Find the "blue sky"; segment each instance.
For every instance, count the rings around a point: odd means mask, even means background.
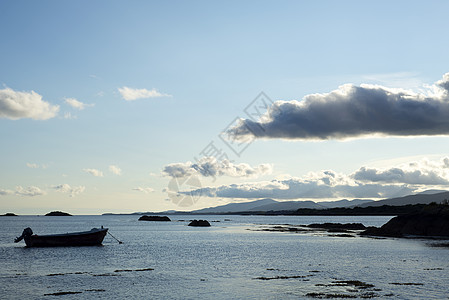
[[[448,189],[449,177],[445,159],[449,143],[444,122],[427,126],[422,120],[445,120],[446,98],[443,75],[449,71],[447,28],[449,3],[445,1],[281,1],[215,1],[1,1],[0,6],[0,130],[0,212],[37,213],[59,210],[85,214],[109,212],[158,211],[173,209],[193,209],[267,197],[283,200],[336,199],[362,197],[379,198],[405,194],[431,188]],[[270,126],[265,136],[252,137],[252,142],[239,157],[217,136],[237,118],[242,118],[241,125],[249,122],[244,110],[263,91],[276,105],[267,108],[267,114],[278,106],[288,112],[272,122],[259,121]],[[403,120],[394,112],[384,117],[399,120],[404,127],[400,134],[379,118],[364,117],[364,124],[346,115],[347,109],[329,109],[330,95],[342,95],[336,105],[343,101],[352,107],[364,104],[365,98],[352,99],[344,84],[350,84],[366,95],[376,90],[391,96],[386,101],[395,108],[399,94],[404,100]],[[327,116],[319,122],[299,126],[333,127],[335,132],[324,138],[304,138],[299,135],[298,118],[310,118],[314,115]],[[230,160],[200,156],[200,152],[212,141]],[[405,111],[411,104],[425,103],[438,110],[426,110],[425,117]],[[356,134],[338,131],[344,114],[360,132]],[[313,97],[324,102],[323,111],[307,110],[301,105]],[[187,177],[195,177],[195,184],[182,186],[179,194],[172,190],[173,182],[183,183]],[[365,109],[383,115],[382,108],[367,103]],[[192,189],[196,197],[179,206],[180,201]],[[296,108],[305,113],[294,114]]]

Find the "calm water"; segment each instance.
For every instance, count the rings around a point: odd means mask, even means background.
[[[312,299],[308,293],[342,294],[360,298],[369,296],[392,299],[449,299],[449,248],[429,247],[429,241],[413,240],[330,237],[324,234],[306,234],[254,231],[264,224],[305,224],[327,222],[360,222],[366,225],[380,226],[388,221],[390,217],[270,217],[242,216],[202,216],[198,218],[214,221],[211,228],[194,228],[186,226],[193,216],[179,216],[171,217],[176,222],[139,222],[137,216],[81,216],[65,217],[22,216],[0,218],[0,298],[5,299],[87,299],[121,299],[125,298],[146,299],[154,298],[179,299]],[[102,225],[108,227],[113,235],[125,243],[119,244],[108,235],[105,239],[102,247],[25,248],[24,243],[14,244],[13,239],[29,226],[38,234],[59,233],[88,230]],[[361,287],[340,281],[363,281],[371,286]],[[60,292],[75,292],[79,293],[59,296],[49,295]],[[262,280],[257,277],[264,277],[272,280]],[[155,270],[137,271],[149,268]],[[121,272],[115,270],[131,270]]]

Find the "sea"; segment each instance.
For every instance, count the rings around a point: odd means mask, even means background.
[[[326,232],[290,232],[264,231],[268,228],[328,222],[339,223],[361,223],[367,226],[381,226],[392,217],[382,216],[294,216],[180,215],[170,216],[171,222],[138,221],[139,215],[92,215],[64,217],[34,216],[0,217],[0,299],[292,299],[369,299],[449,299],[449,248],[437,246],[441,241],[421,239],[372,238],[333,234]],[[37,234],[47,234],[83,231],[102,226],[110,229],[101,246],[44,248],[26,248],[24,242],[14,243],[14,238],[22,233],[24,228],[29,227]],[[207,219],[212,227],[189,227],[188,222],[193,219]]]

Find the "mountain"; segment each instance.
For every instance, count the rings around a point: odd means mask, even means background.
[[[279,211],[296,210],[301,208],[316,209],[322,209],[338,207],[345,207],[354,206],[370,202],[373,200],[362,200],[358,199],[354,200],[345,200],[322,202],[317,203],[313,201],[278,201],[271,199],[262,199],[254,201],[241,203],[234,203],[192,211],[191,213],[202,213],[200,214],[215,213],[244,212],[247,211],[253,212],[274,211]]]
[[[204,214],[211,213],[220,213],[237,212],[241,212],[251,210],[257,207],[271,204],[278,203],[278,202],[272,199],[260,199],[262,200],[250,201],[252,202],[236,203],[232,203],[220,206],[207,208],[202,209],[193,211],[190,213],[200,213]]]
[[[255,208],[250,209],[247,211],[277,211],[296,210],[300,208],[320,209],[324,209],[327,208],[323,206],[312,201],[285,201],[281,202],[278,202],[255,207]]]
[[[387,205],[394,206],[399,206],[411,204],[428,204],[433,202],[440,203],[444,200],[449,198],[449,192],[445,191],[447,192],[442,192],[434,194],[420,193],[415,195],[411,195],[402,197],[388,199],[376,201],[359,205],[360,207],[377,206]]]
[[[446,192],[448,191],[444,190],[437,190],[433,189],[435,190],[428,190],[418,193],[418,195],[421,194],[434,194]]]
[[[375,201],[373,200],[368,200],[356,199],[352,200],[342,199],[344,200],[332,201],[318,202],[319,205],[324,206],[324,208],[332,208],[343,207],[360,206],[367,203]]]

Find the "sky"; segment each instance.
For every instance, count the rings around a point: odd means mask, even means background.
[[[187,210],[266,198],[280,200],[333,200],[363,198],[374,200],[411,194],[430,189],[449,189],[449,40],[447,36],[449,2],[445,1],[69,1],[0,1],[0,213],[39,214],[60,210],[76,214]]]

